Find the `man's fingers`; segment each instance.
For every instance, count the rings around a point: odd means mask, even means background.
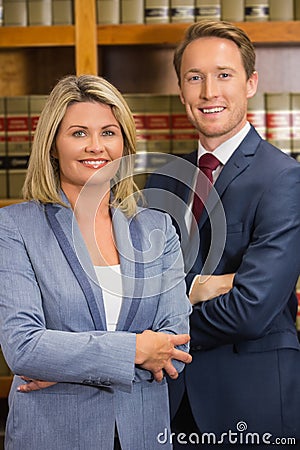
[[[170,335],[170,337],[171,341],[174,346],[183,345],[189,342],[190,340],[190,336],[187,334],[181,334],[177,335]]]
[[[174,349],[172,353],[172,359],[175,359],[184,363],[187,364],[191,363],[192,359],[192,357],[190,354],[183,351],[182,350]]]

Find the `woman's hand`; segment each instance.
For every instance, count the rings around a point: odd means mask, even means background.
[[[28,377],[22,376],[20,378],[25,381],[27,381],[27,383],[19,386],[17,390],[21,392],[30,392],[46,388],[55,384],[57,383],[55,382],[50,382],[39,380],[32,379]]]
[[[216,275],[209,275],[211,276],[199,275],[197,276],[189,296],[190,302],[194,305],[202,301],[205,301],[226,293],[231,289],[233,285],[233,281],[235,274],[231,273],[232,274]]]
[[[174,335],[161,332],[154,332],[150,330],[145,330],[142,334],[137,334],[136,341],[136,356],[135,363],[145,369],[151,371],[156,381],[161,382],[164,376],[164,371],[173,379],[178,378],[178,373],[172,363],[173,358],[186,364],[190,363],[192,359],[191,355],[181,350],[176,349],[175,346],[182,345],[188,343],[190,339],[189,334],[184,334]]]

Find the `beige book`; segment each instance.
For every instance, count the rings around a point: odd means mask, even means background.
[[[37,25],[48,26],[52,25],[52,5],[51,0],[28,0],[28,25],[33,26]]]
[[[256,92],[255,96],[249,99],[248,100],[247,120],[252,124],[263,139],[266,139],[266,115],[265,98],[265,94],[261,92]]]
[[[292,137],[292,150],[293,156],[295,156],[299,162],[300,160],[300,93],[291,93],[291,121],[292,133],[291,131]],[[300,282],[299,284],[299,292],[300,290]]]
[[[294,0],[269,0],[269,20],[274,21],[287,21],[294,20]]]
[[[172,154],[180,155],[189,153],[197,148],[197,144],[198,136],[196,131],[194,127],[188,119],[185,108],[180,99],[179,95],[174,94],[170,96],[171,125],[171,150]]]
[[[137,152],[143,152],[147,151],[146,128],[146,120],[145,115],[146,111],[145,100],[145,94],[125,93],[123,95],[133,115],[135,123],[136,128],[137,140]]]
[[[4,25],[3,24],[3,0],[0,0],[0,26]]]
[[[222,20],[228,21],[231,22],[240,22],[244,21],[244,0],[221,0],[221,16]]]
[[[52,24],[55,25],[71,25],[74,23],[73,14],[74,14],[73,9],[73,4],[72,0],[52,0]]]
[[[29,127],[30,139],[30,143],[32,143],[33,138],[34,134],[39,118],[41,112],[45,104],[46,100],[48,96],[46,95],[30,95],[29,98]]]
[[[149,152],[170,152],[171,148],[171,140],[170,117],[170,96],[163,94],[145,94],[145,120],[146,128],[147,150]]]
[[[97,23],[100,24],[119,24],[120,22],[120,1],[118,0],[98,0],[96,1],[96,5]]]
[[[169,10],[169,0],[145,0],[145,23],[147,24],[162,23],[167,23],[170,21]]]
[[[300,20],[300,0],[294,0],[294,19],[296,20]]]
[[[266,118],[267,136],[267,140],[287,154],[291,154],[291,118],[290,95],[289,93],[266,93]]]
[[[195,1],[193,0],[171,0],[170,3],[170,21],[176,23],[185,23],[194,22],[195,18]]]
[[[219,20],[221,17],[221,0],[196,0],[195,11],[195,17],[196,21],[200,20],[204,18],[211,19],[215,19]]]
[[[3,26],[27,26],[27,5],[26,0],[3,0]]]
[[[143,24],[144,22],[144,0],[120,0],[121,4],[121,23],[126,24]]]
[[[269,1],[267,0],[245,0],[245,21],[265,21],[269,20]]]
[[[19,154],[8,157],[8,198],[22,198],[22,189],[26,176],[29,158],[29,155]]]

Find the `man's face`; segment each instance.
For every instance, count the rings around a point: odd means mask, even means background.
[[[186,48],[183,54],[181,68],[181,100],[185,105],[187,114],[189,119],[198,131],[201,143],[208,150],[213,150],[222,143],[232,137],[245,125],[247,118],[247,99],[255,94],[258,80],[256,71],[247,81],[246,74],[239,49],[233,41],[216,37],[204,37],[193,41]]]

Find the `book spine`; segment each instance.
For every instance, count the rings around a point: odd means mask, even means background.
[[[274,21],[287,21],[294,20],[294,1],[292,0],[269,0],[269,20]]]
[[[97,0],[96,5],[97,23],[100,24],[119,24],[120,22],[120,4],[119,0]]]
[[[177,155],[181,155],[189,153],[197,148],[197,142],[198,136],[196,131],[194,127],[190,122],[187,117],[184,105],[182,103],[178,95],[171,95],[170,97],[171,125],[171,153]]]
[[[30,136],[29,121],[28,96],[20,96],[18,97],[6,97],[5,101],[6,111],[7,148],[8,190],[8,197],[13,198],[21,198],[21,191],[24,181],[30,153]]]
[[[7,184],[7,159],[6,142],[6,138],[5,115],[5,106],[4,97],[0,97],[0,198],[3,199],[8,197]]]
[[[45,104],[47,97],[47,95],[30,95],[28,99],[29,101],[29,125],[30,147],[31,145],[34,137],[34,133],[40,116],[40,114]]]
[[[196,0],[195,15],[196,22],[197,21],[203,19],[203,18],[220,20],[221,16],[221,0]]]
[[[228,21],[231,22],[240,22],[244,21],[244,8],[245,10],[244,0],[222,0],[221,3],[221,16],[222,20]]]
[[[73,5],[72,0],[52,0],[52,24],[55,25],[69,25],[73,24],[74,21],[73,16]]]
[[[51,0],[28,0],[28,25],[33,26],[37,25],[48,26],[52,25],[52,5]]]
[[[146,112],[145,116],[146,122],[147,148],[147,152],[159,152],[168,153],[171,149],[171,140],[170,117],[170,96],[162,94],[160,95],[150,94],[145,97],[145,104]]]
[[[173,23],[187,23],[194,22],[195,18],[195,5],[194,0],[171,0],[170,5],[170,21]]]
[[[291,154],[291,120],[290,97],[290,93],[266,93],[266,116],[267,136],[267,140],[287,154]]]
[[[28,22],[27,13],[27,7],[26,0],[3,0],[3,26],[27,26],[27,20]]]
[[[123,95],[133,115],[135,123],[136,128],[137,140],[137,152],[143,152],[147,151],[147,144],[146,127],[145,104],[145,96],[142,94],[131,94],[125,93]]]
[[[267,136],[266,133],[266,116],[265,97],[264,93],[257,92],[254,97],[250,98],[248,101],[247,120],[255,127],[257,131],[264,140]]]
[[[167,23],[170,21],[169,8],[169,0],[145,0],[145,23],[147,24],[162,23]]]
[[[291,121],[292,133],[291,131],[292,137],[292,156],[295,157],[300,163],[300,93],[291,93]],[[300,289],[300,282],[299,284],[299,291]]]
[[[294,0],[294,19],[296,20],[300,20],[300,0]]]
[[[0,26],[4,25],[3,24],[3,0],[0,0]]]
[[[126,24],[143,24],[144,22],[144,0],[120,0],[121,2],[121,23]]]
[[[245,0],[245,14],[244,12],[245,21],[268,21],[269,19],[269,1],[267,0]]]

